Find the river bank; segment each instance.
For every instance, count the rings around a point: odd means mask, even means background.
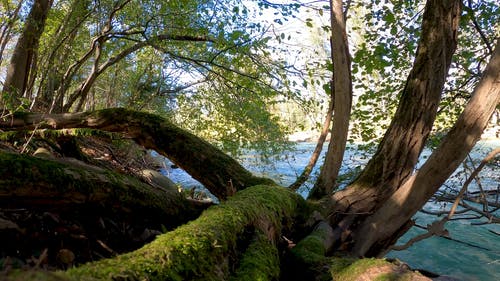
[[[316,142],[320,135],[320,132],[316,130],[311,130],[307,131],[301,131],[295,132],[287,136],[288,141],[293,142]],[[490,126],[485,129],[481,137],[482,140],[500,140],[500,124],[495,126]],[[327,134],[326,142],[330,140],[330,134]]]

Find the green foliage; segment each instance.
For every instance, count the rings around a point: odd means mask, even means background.
[[[241,147],[253,149],[257,148],[266,153],[271,154],[280,147],[286,146],[284,135],[287,129],[281,125],[279,119],[270,113],[273,102],[265,88],[261,88],[258,92],[251,93],[246,89],[231,90],[222,83],[216,94],[209,89],[200,89],[196,94],[180,96],[178,100],[178,108],[176,112],[175,119],[178,124],[182,124],[206,140],[219,144],[222,149],[236,155]]]
[[[158,113],[207,138],[229,152],[236,154],[243,148],[258,148],[265,154],[271,154],[284,148],[285,134],[300,130],[317,130],[327,109],[333,67],[330,56],[328,7],[323,5],[277,4],[266,1],[193,1],[118,1],[62,0],[55,1],[48,17],[37,55],[36,70],[25,103],[38,111],[60,111],[65,103],[74,107],[82,100],[83,109],[121,107]],[[419,24],[424,1],[373,1],[350,3],[347,22],[351,52],[355,99],[350,136],[352,141],[377,142],[388,126],[397,105],[397,101],[411,66],[419,34]],[[496,26],[499,20],[498,5],[493,0],[467,1],[461,25],[460,44],[439,111],[435,131],[445,131],[461,111],[489,56],[493,40],[500,34]],[[18,1],[1,0],[0,19],[15,19],[13,35],[17,35],[22,24],[11,16]],[[139,43],[145,44],[121,57],[124,51],[133,49]],[[88,85],[91,89],[85,94],[79,90]],[[300,24],[303,28],[289,28]],[[94,74],[96,79],[86,82]],[[7,65],[2,61],[2,71]]]
[[[434,131],[440,133],[446,132],[452,125],[460,113],[471,96],[473,90],[481,78],[481,74],[491,55],[495,42],[500,37],[500,31],[498,28],[498,22],[500,22],[500,7],[496,1],[486,0],[481,1],[465,1],[464,4],[462,17],[460,23],[460,31],[458,39],[458,47],[454,57],[454,62],[450,71],[450,78],[445,86],[442,100],[434,127]]]
[[[370,1],[366,3],[357,3],[352,5],[349,16],[352,32],[358,36],[351,36],[354,45],[353,59],[354,91],[357,98],[353,111],[351,131],[351,139],[367,142],[376,142],[381,138],[394,114],[400,92],[403,88],[413,60],[419,36],[419,29],[424,1],[394,1],[390,3],[379,1]],[[485,66],[491,53],[491,47],[498,34],[499,8],[495,1],[467,1],[460,25],[459,44],[445,89],[434,128],[435,132],[447,131],[461,112],[480,76],[480,72]]]
[[[389,4],[378,1],[369,1],[367,5],[354,4],[348,19],[352,21],[351,31],[359,36],[354,44],[355,48],[353,54],[352,67],[354,92],[357,100],[352,111],[351,139],[364,142],[377,143],[389,125],[391,119],[396,110],[399,94],[402,90],[407,76],[411,67],[412,59],[415,53],[421,16],[420,7],[423,1],[395,1]]]
[[[76,105],[81,101],[84,109],[92,110],[113,107],[122,107],[153,112],[178,120],[181,125],[203,135],[209,135],[227,151],[234,153],[242,147],[263,149],[267,153],[284,147],[282,142],[287,131],[286,127],[273,111],[273,104],[295,97],[288,76],[287,61],[274,58],[268,32],[269,26],[251,19],[273,10],[278,22],[286,22],[298,8],[298,4],[270,5],[260,1],[251,2],[206,0],[202,1],[116,1],[64,0],[55,2],[49,14],[40,43],[39,58],[32,95],[36,100],[29,100],[37,111],[61,111]],[[241,102],[243,107],[239,112],[231,113]],[[239,131],[235,140],[231,140],[234,128]],[[207,118],[208,107],[215,114]],[[201,128],[201,122],[213,122]],[[81,92],[84,87],[91,88],[88,92]],[[280,40],[287,38],[284,33],[279,36]],[[270,143],[281,142],[268,148]],[[134,50],[137,44],[144,44]]]

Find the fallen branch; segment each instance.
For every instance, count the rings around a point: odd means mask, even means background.
[[[479,173],[486,164],[493,159],[496,155],[500,153],[500,148],[497,148],[492,151],[481,161],[480,165],[476,168],[465,182],[456,199],[447,217],[447,219],[449,219],[453,216],[460,201],[463,196],[469,185],[472,181]]]

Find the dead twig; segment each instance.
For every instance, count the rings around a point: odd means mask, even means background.
[[[462,211],[457,211],[457,207],[460,205],[465,207],[466,211],[473,211],[481,215],[477,218],[484,217],[488,218],[487,223],[500,223],[500,219],[492,215],[492,212],[488,211],[487,204],[485,210],[483,211],[473,207],[462,201],[462,198],[469,185],[478,175],[485,165],[493,159],[496,155],[500,153],[500,148],[497,148],[492,151],[483,159],[478,167],[476,167],[467,179],[458,194],[447,216],[440,220],[434,221],[433,223],[426,225],[427,232],[412,238],[403,245],[394,245],[389,249],[400,251],[408,248],[417,242],[434,236],[438,236],[452,240],[457,242],[449,236],[449,232],[444,227],[447,221],[451,220],[454,214],[462,213]],[[485,198],[483,189],[481,187],[481,193]],[[458,241],[469,245],[473,245],[465,242]],[[480,247],[475,245],[474,245],[476,247]]]

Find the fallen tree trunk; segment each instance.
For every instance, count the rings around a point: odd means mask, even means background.
[[[152,149],[165,156],[200,182],[213,194],[220,199],[225,199],[237,191],[253,185],[273,183],[270,179],[255,177],[235,160],[207,142],[188,132],[174,125],[167,120],[156,115],[124,109],[117,108],[90,112],[67,114],[53,114],[19,113],[6,120],[0,120],[0,129],[9,130],[78,128],[92,128],[112,132],[120,132],[132,138],[139,144],[148,149]]]
[[[198,216],[208,205],[199,204],[188,200],[176,190],[154,187],[141,181],[136,178],[116,173],[93,166],[69,160],[56,161],[0,151],[0,205],[4,208],[24,208],[66,210],[84,209],[99,212],[104,216],[106,212],[128,217],[132,221],[148,221],[152,223],[168,225],[174,227]]]
[[[238,193],[227,201],[204,212],[198,219],[165,234],[158,236],[156,240],[140,249],[120,256],[91,263],[63,272],[52,273],[48,272],[18,272],[11,274],[10,280],[174,280],[226,280],[232,276],[236,278],[247,272],[253,272],[255,265],[259,268],[254,274],[268,280],[280,275],[277,265],[276,244],[283,230],[283,225],[288,226],[297,221],[296,216],[308,215],[304,208],[306,204],[302,197],[282,187],[261,185],[252,187]],[[244,238],[248,236],[255,237],[254,242],[250,243]]]

